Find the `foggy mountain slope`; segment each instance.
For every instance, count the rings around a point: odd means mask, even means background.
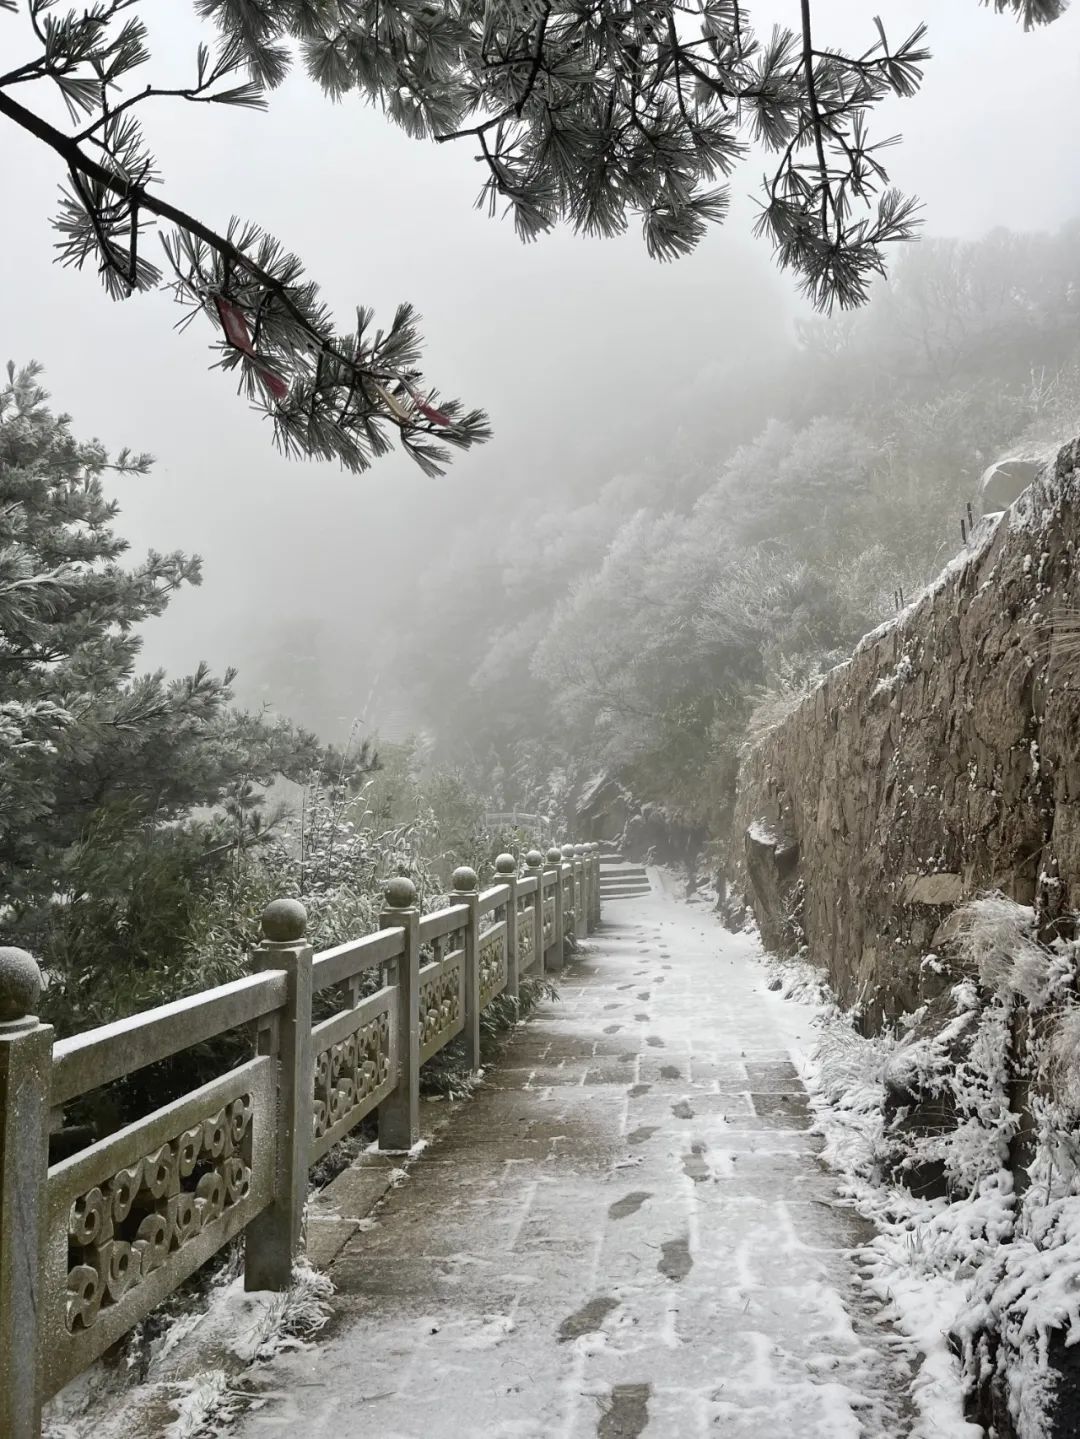
[[[986,465],[1004,450],[1046,448],[1071,433],[1080,414],[1080,295],[1075,222],[1050,236],[995,231],[975,243],[928,239],[904,256],[867,311],[846,320],[806,322],[766,390],[747,387],[729,412],[727,443],[691,454],[658,450],[568,502],[551,504],[547,490],[480,510],[423,571],[405,601],[410,616],[385,652],[444,757],[464,764],[501,804],[540,807],[549,776],[619,775],[639,800],[661,803],[689,830],[715,835],[724,825],[742,741],[757,709],[786,704],[933,575],[960,545],[960,524]],[[773,406],[758,424],[762,397]]]

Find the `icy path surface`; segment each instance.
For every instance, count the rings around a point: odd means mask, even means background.
[[[908,1434],[904,1376],[888,1337],[860,1316],[849,1249],[866,1236],[862,1221],[834,1203],[834,1183],[818,1162],[796,1061],[813,1040],[812,1011],[771,994],[750,940],[726,934],[711,914],[668,895],[656,880],[652,895],[610,903],[588,955],[564,977],[561,995],[520,1032],[482,1092],[459,1112],[332,1268],[339,1317],[313,1348],[283,1356],[259,1372],[256,1405],[234,1432],[257,1439],[292,1431],[306,1439],[377,1435],[389,1439],[554,1439],[723,1436],[727,1439],[855,1439]]]

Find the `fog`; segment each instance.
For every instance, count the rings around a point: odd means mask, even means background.
[[[490,411],[495,440],[455,460],[446,479],[427,480],[400,454],[355,477],[316,463],[287,462],[271,448],[268,422],[247,409],[229,377],[207,370],[207,325],[174,332],[178,311],[159,295],[112,304],[92,276],[55,267],[48,219],[60,174],[53,156],[12,126],[4,128],[0,172],[5,197],[2,327],[5,357],[42,360],[56,405],[74,416],[78,433],[155,453],[154,473],[116,486],[133,551],[182,548],[205,557],[204,585],[181,594],[146,634],[146,663],[183,671],[199,660],[240,666],[240,696],[274,700],[272,675],[279,644],[309,649],[315,665],[341,673],[334,713],[313,716],[330,730],[360,713],[372,724],[399,724],[393,663],[399,632],[425,623],[412,581],[485,510],[512,513],[522,494],[542,491],[557,508],[641,460],[680,451],[707,465],[717,418],[772,366],[804,309],[792,278],[775,272],[767,246],[752,239],[752,194],[764,164],[754,157],[734,175],[732,215],[690,258],[665,267],[650,261],[636,232],[616,241],[588,241],[561,232],[529,247],[473,206],[480,178],[467,141],[441,147],[411,140],[358,101],[333,107],[302,77],[292,76],[265,115],[156,103],[147,126],[173,201],[221,228],[231,213],[258,220],[301,256],[340,317],[362,301],[387,321],[397,300],[410,299],[424,315],[429,382]],[[873,122],[879,137],[900,129],[905,143],[890,156],[894,181],[923,199],[928,234],[975,237],[1000,224],[1025,231],[1052,228],[1076,213],[1080,196],[1080,8],[1032,35],[969,0],[904,0],[886,8],[892,38],[927,18],[934,57],[919,96],[885,108]],[[816,32],[822,43],[871,41],[870,15],[861,0],[816,0]],[[197,29],[183,5],[153,35],[174,68],[193,50]],[[756,3],[757,27],[796,19],[794,2]],[[22,47],[21,18],[0,20],[0,49]]]

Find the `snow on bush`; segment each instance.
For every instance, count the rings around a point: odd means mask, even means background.
[[[830,999],[822,1006],[820,1038],[808,1080],[828,1163],[843,1176],[842,1192],[879,1230],[862,1255],[864,1291],[882,1303],[882,1318],[907,1337],[919,1361],[914,1396],[920,1419],[912,1439],[982,1439],[985,1430],[965,1418],[965,1399],[997,1385],[1019,1439],[1048,1439],[1055,1380],[1048,1359],[1051,1337],[1058,1331],[1068,1345],[1080,1339],[1080,1008],[1063,1000],[1074,981],[1079,944],[1039,944],[1033,910],[994,895],[964,905],[953,916],[950,959],[959,979],[938,1003],[941,1014],[932,1024],[925,1009],[902,1020],[895,1032],[863,1038]],[[1019,1123],[1010,1103],[1010,1082],[1018,1073],[1032,1081],[1033,1156],[1024,1193],[1017,1195],[1008,1149]],[[906,1109],[887,1119],[887,1088],[941,1101],[956,1122],[935,1132],[910,1131]],[[896,1181],[898,1147],[910,1162],[938,1159],[944,1165],[948,1197],[920,1198]],[[796,962],[777,966],[783,992],[809,999],[820,973]],[[1017,1011],[1024,1015],[1027,1039],[1023,1056],[1013,1053]]]
[[[955,940],[960,956],[971,972],[977,974],[983,987],[1002,997],[1020,996],[1033,1011],[1042,1008],[1058,989],[1069,966],[1041,945],[1034,936],[1036,917],[1033,909],[997,895],[990,895],[960,906],[953,917]]]

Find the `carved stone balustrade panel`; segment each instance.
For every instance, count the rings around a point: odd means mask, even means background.
[[[461,1032],[464,1025],[464,952],[456,948],[442,960],[421,969],[419,995],[420,1059],[423,1064]]]
[[[389,985],[363,1000],[361,1004],[316,1026],[313,1031],[314,1085],[312,1161],[321,1157],[392,1092],[397,1081],[394,1044],[397,989]]]
[[[505,988],[507,978],[507,947],[506,924],[503,922],[481,933],[478,942],[480,979],[479,984],[479,1000],[481,1011]]]
[[[239,1231],[272,1199],[275,1156],[273,1060],[260,1057],[51,1168],[49,1175],[49,1209],[45,1291],[47,1298],[45,1361],[46,1392],[51,1395],[94,1360]]]

